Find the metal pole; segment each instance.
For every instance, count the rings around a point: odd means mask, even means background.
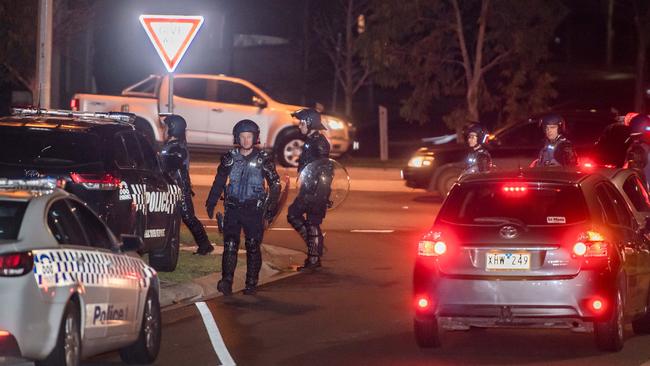
[[[379,106],[379,119],[380,141],[380,160],[384,161],[388,160],[388,145],[387,112],[387,108],[383,106]]]
[[[38,36],[37,57],[37,91],[38,106],[42,108],[50,108],[51,98],[51,81],[52,39],[53,11],[53,0],[39,0]]]
[[[173,73],[168,73],[169,86],[168,95],[168,111],[171,115],[173,112]]]

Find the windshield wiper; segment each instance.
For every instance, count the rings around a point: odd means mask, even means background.
[[[494,216],[492,217],[478,217],[473,219],[474,222],[481,223],[507,224],[516,225],[522,227],[527,230],[528,228],[526,224],[522,220],[515,218]]]

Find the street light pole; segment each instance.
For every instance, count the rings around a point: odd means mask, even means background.
[[[38,21],[37,67],[37,94],[38,106],[42,108],[50,108],[51,98],[51,82],[52,48],[53,18],[54,7],[53,0],[39,0]]]

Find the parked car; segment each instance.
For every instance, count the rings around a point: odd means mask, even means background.
[[[305,139],[297,127],[298,121],[291,117],[290,113],[304,107],[284,104],[276,101],[260,88],[247,80],[222,75],[176,74],[173,79],[174,98],[174,113],[181,115],[187,120],[187,139],[189,147],[214,149],[224,152],[233,147],[232,129],[235,123],[243,119],[253,119],[260,127],[260,139],[264,148],[273,153],[279,163],[285,166],[296,166]],[[123,111],[134,113],[136,117],[134,123],[137,129],[152,141],[163,142],[164,127],[159,118],[159,112],[168,112],[169,76],[152,75],[147,78],[123,90],[121,96],[82,94],[74,94],[71,104],[73,109],[98,112]],[[336,157],[348,151],[354,138],[354,127],[348,121],[329,115],[323,115],[324,124],[327,128],[324,134],[331,144],[331,156]]]
[[[597,172],[608,178],[618,189],[635,218],[639,227],[645,227],[650,217],[650,197],[645,187],[643,180],[635,170],[631,169],[601,169]]]
[[[402,170],[402,175],[407,186],[413,188],[420,188],[445,195],[456,181],[466,166],[467,148],[465,144],[450,143],[439,145],[429,144],[421,147],[416,151]],[[529,166],[531,162],[537,158],[540,149],[543,145],[543,130],[538,126],[538,117],[533,117],[528,120],[501,128],[492,134],[486,146],[490,153],[496,168],[502,170],[515,169]],[[567,121],[567,135],[576,148],[580,158],[590,156],[595,142],[607,126],[616,122],[615,115],[604,112],[578,111],[569,112],[559,111]]]
[[[79,358],[119,349],[122,360],[128,363],[151,363],[156,359],[160,347],[161,333],[161,320],[159,300],[159,281],[155,270],[147,265],[135,252],[143,245],[140,237],[123,235],[119,241],[91,209],[76,197],[57,187],[57,181],[52,179],[24,180],[9,180],[2,178],[0,182],[0,296],[3,300],[0,315],[0,349],[3,357],[9,356],[30,359],[40,365],[79,365]]]
[[[580,332],[594,332],[597,347],[602,350],[617,351],[623,348],[624,322],[631,320],[635,334],[650,334],[650,243],[646,237],[647,229],[639,227],[620,193],[610,181],[600,174],[550,168],[533,168],[520,171],[483,173],[463,177],[449,192],[431,228],[419,242],[413,280],[415,303],[414,332],[417,343],[422,347],[440,346],[442,329],[465,330],[475,327],[559,328]]]
[[[143,238],[145,244],[142,253],[149,253],[149,263],[159,271],[174,271],[178,259],[180,220],[179,202],[182,195],[180,188],[161,170],[156,153],[145,137],[133,128],[130,115],[19,109],[15,115],[0,118],[0,178],[28,178],[51,177],[63,179],[67,182],[65,189],[86,202],[104,220],[115,235],[130,234]]]

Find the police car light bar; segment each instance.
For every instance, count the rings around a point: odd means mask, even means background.
[[[136,116],[132,113],[120,112],[90,112],[82,111],[60,110],[49,109],[31,108],[13,108],[13,115],[26,116],[32,116],[36,115],[62,117],[94,118],[106,119],[133,124]]]
[[[0,189],[16,189],[39,190],[53,190],[58,187],[62,189],[65,185],[65,181],[61,179],[50,178],[28,179],[14,179],[0,178]]]

